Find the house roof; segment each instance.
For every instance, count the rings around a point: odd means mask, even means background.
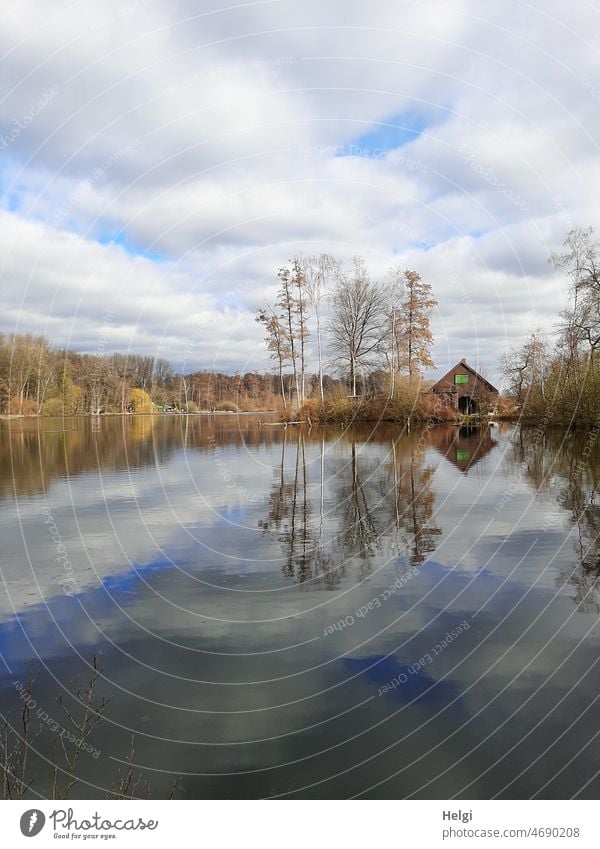
[[[464,474],[467,475],[469,470],[480,462],[498,443],[494,438],[491,428],[459,428],[439,426],[433,429],[431,439],[433,447]]]
[[[444,386],[449,384],[453,385],[453,376],[459,368],[462,372],[467,372],[474,376],[477,380],[487,387],[488,391],[499,394],[499,390],[495,387],[485,378],[481,375],[472,367],[468,364],[465,358],[463,358],[454,366],[441,378],[431,387],[432,391],[438,388],[442,389]]]

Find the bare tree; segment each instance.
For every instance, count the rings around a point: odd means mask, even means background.
[[[50,351],[47,341],[41,336],[35,337],[31,334],[21,335],[14,334],[9,338],[10,352],[8,379],[8,391],[9,399],[15,408],[12,412],[22,413],[27,399],[35,399],[35,407],[38,414],[50,380],[46,366]]]
[[[600,242],[593,240],[593,227],[586,228],[575,228],[570,230],[563,244],[564,252],[559,254],[553,252],[550,259],[555,268],[565,271],[569,276],[576,291],[593,289],[600,294]]]
[[[387,301],[388,317],[388,332],[383,342],[383,354],[389,368],[389,398],[394,397],[396,373],[402,368],[403,342],[401,311],[402,300],[404,295],[404,274],[399,266],[394,266],[389,271],[385,293]]]
[[[367,367],[380,352],[382,340],[386,334],[387,325],[386,302],[382,290],[370,281],[364,260],[358,256],[353,262],[353,269],[350,277],[340,270],[332,297],[333,317],[329,325],[332,349],[336,364],[348,372],[352,394],[356,396],[356,385],[357,375],[361,369]]]
[[[582,342],[587,346],[589,362],[592,366],[597,351],[600,346],[600,299],[594,290],[589,289],[576,297],[576,305],[571,309],[565,310],[562,315],[566,321],[573,338],[580,343]]]
[[[321,402],[324,398],[323,377],[323,353],[322,334],[321,305],[327,294],[327,288],[330,278],[337,266],[335,259],[330,254],[320,254],[322,255],[303,258],[302,265],[305,289],[310,303],[313,309],[315,318],[318,362],[319,387]]]
[[[307,325],[308,299],[304,273],[301,261],[298,257],[294,257],[292,264],[292,281],[295,288],[295,304],[294,302],[296,325],[295,330],[297,337],[299,349],[300,375],[300,393],[299,398],[300,404],[304,404],[305,394],[306,360],[306,344],[309,334]]]
[[[561,315],[564,323],[562,328],[564,339],[568,340],[571,356],[576,359],[579,347],[582,343],[587,344],[590,365],[600,345],[600,243],[593,239],[593,228],[572,228],[563,244],[563,253],[551,255],[551,261],[555,268],[565,271],[571,280],[572,304]]]
[[[542,398],[545,398],[545,380],[550,358],[548,343],[543,331],[538,328],[530,333],[523,345],[519,349],[512,348],[500,358],[502,370],[508,380],[511,393],[518,402],[522,403],[528,394],[539,389]]]

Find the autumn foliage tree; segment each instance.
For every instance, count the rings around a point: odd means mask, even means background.
[[[281,319],[276,313],[272,307],[259,310],[256,321],[265,327],[265,340],[270,358],[276,360],[282,400],[284,405],[285,410],[287,406],[284,379],[284,368],[285,364],[291,357],[291,349],[288,343],[288,337],[284,326]]]
[[[146,391],[140,388],[135,388],[131,390],[129,401],[129,405],[132,411],[138,413],[148,413],[152,412],[152,399]]]
[[[421,377],[422,370],[435,368],[431,353],[433,337],[430,327],[430,318],[432,310],[437,304],[437,300],[433,297],[431,285],[423,281],[420,275],[415,271],[406,270],[403,276],[404,294],[401,299],[394,325],[394,342],[396,346],[399,371],[405,369],[411,384]]]
[[[308,335],[307,322],[307,294],[305,289],[304,276],[301,262],[297,256],[291,261],[290,266],[280,268],[277,275],[280,281],[280,286],[277,296],[276,305],[279,311],[277,317],[284,334],[288,356],[291,365],[297,401],[302,404],[304,400],[304,394],[306,367],[306,343]]]

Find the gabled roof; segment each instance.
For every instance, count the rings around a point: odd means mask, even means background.
[[[465,358],[463,358],[454,366],[430,388],[433,390],[437,388],[443,388],[444,384],[453,384],[452,377],[457,369],[468,372],[472,375],[490,391],[499,394],[499,390],[467,363]]]
[[[467,475],[469,470],[480,462],[498,444],[494,437],[490,428],[451,428],[442,426],[433,429],[431,439],[433,447],[464,474]]]

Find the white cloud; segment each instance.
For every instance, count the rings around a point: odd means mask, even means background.
[[[595,127],[600,99],[600,79],[595,76],[600,43],[589,38],[597,29],[597,11],[586,5],[569,10],[554,0],[535,6],[512,0],[495,10],[467,0],[441,4],[430,2],[268,2],[228,9],[152,0],[80,4],[24,2],[8,12],[0,39],[6,93],[0,102],[0,132],[4,140],[2,178],[2,330],[44,330],[58,343],[93,351],[109,304],[116,310],[110,341],[116,347],[159,352],[189,366],[266,367],[268,363],[252,313],[273,291],[275,269],[297,251],[329,250],[343,258],[364,253],[377,274],[399,259],[428,277],[439,300],[437,360],[480,354],[492,374],[503,345],[516,343],[532,323],[550,325],[566,294],[546,260],[571,226],[597,224],[596,198],[600,181]],[[402,148],[402,158],[334,155],[360,140],[383,151],[389,146],[389,125],[416,126],[425,128]],[[39,110],[35,107],[49,90],[57,91]],[[118,236],[129,249],[103,242]]]

